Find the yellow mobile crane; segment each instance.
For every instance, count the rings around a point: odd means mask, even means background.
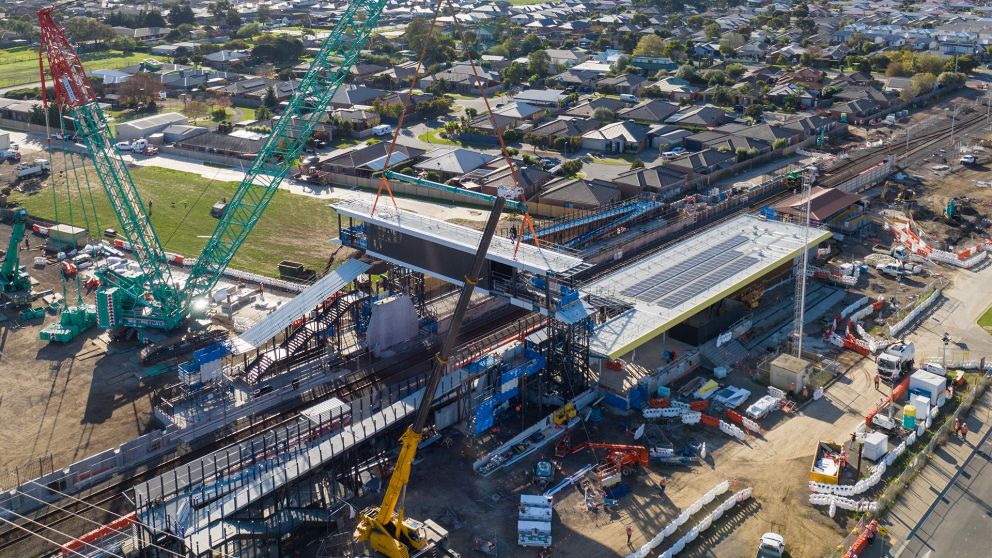
[[[378,507],[371,507],[362,511],[359,524],[354,533],[355,541],[368,541],[373,550],[389,558],[409,558],[411,554],[425,549],[429,542],[422,523],[405,517],[404,504],[406,488],[409,481],[411,469],[439,383],[446,370],[446,365],[458,336],[469,302],[480,273],[507,197],[515,197],[516,192],[508,188],[500,191],[496,197],[470,270],[464,277],[464,283],[440,351],[435,355],[428,381],[414,420],[401,437],[401,449],[382,502]]]

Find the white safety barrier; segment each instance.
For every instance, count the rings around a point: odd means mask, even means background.
[[[673,407],[667,407],[663,408],[647,408],[643,409],[642,414],[644,418],[673,418],[678,416],[682,413],[680,410]]]
[[[737,439],[738,440],[743,442],[745,439],[745,434],[743,430],[737,426],[731,423],[725,422],[727,421],[720,420],[719,429],[726,434]]]
[[[730,496],[715,510],[702,519],[681,538],[665,551],[658,555],[658,558],[671,558],[679,553],[698,538],[700,534],[711,526],[727,512],[738,504],[745,501],[751,497],[752,493],[752,488],[748,487]],[[635,555],[629,555],[628,558],[630,558]]]
[[[851,511],[877,513],[879,509],[879,505],[877,501],[861,500],[853,500],[842,496],[831,494],[810,493],[809,498],[810,504],[817,506],[830,506],[831,511],[829,516],[833,517],[835,508],[839,508]]]
[[[809,488],[812,493],[819,494],[830,494],[842,496],[854,496],[863,493],[880,482],[882,477],[887,469],[887,464],[883,461],[869,469],[870,474],[853,485],[837,485],[810,481]]]
[[[687,508],[675,519],[666,525],[657,535],[647,542],[634,552],[626,556],[626,558],[644,558],[666,538],[675,533],[681,526],[685,524],[692,515],[710,503],[717,497],[723,494],[729,490],[729,481],[724,480],[716,485]]]
[[[942,289],[935,289],[926,299],[921,302],[901,320],[895,324],[889,325],[889,332],[893,337],[897,337],[902,333],[904,329],[916,320],[921,314],[932,306],[942,296]]]
[[[745,429],[753,433],[761,433],[762,431],[760,425],[751,419],[746,417],[743,417],[742,423]]]
[[[684,424],[697,424],[701,422],[702,413],[697,411],[686,411],[681,416],[681,422]]]

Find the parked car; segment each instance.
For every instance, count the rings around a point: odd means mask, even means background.
[[[966,154],[961,156],[959,162],[964,165],[972,165],[976,163],[977,159],[975,155],[971,154]]]

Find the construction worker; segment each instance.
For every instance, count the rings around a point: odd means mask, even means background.
[[[666,478],[662,478],[660,481],[660,494],[663,498],[665,495],[666,488],[667,486],[667,482],[668,482]]]
[[[874,386],[877,392],[878,391],[880,390],[880,376],[876,374],[874,377]]]
[[[968,433],[970,431],[966,422],[962,421],[960,431],[961,429],[961,438],[965,440]]]
[[[632,537],[633,531],[632,527],[628,525],[626,528],[627,545],[628,547],[632,547]]]

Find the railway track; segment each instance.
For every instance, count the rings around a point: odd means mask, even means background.
[[[865,170],[893,155],[906,160],[922,152],[937,146],[945,140],[950,139],[952,124],[948,121],[925,133],[910,137],[908,141],[897,141],[890,138],[884,147],[862,154],[850,159],[841,167],[840,172],[827,174],[821,177],[818,184],[827,187],[834,187],[856,176]],[[959,133],[963,134],[979,125],[986,120],[986,115],[978,112],[957,120],[953,126],[955,135]]]
[[[302,408],[315,404],[317,400],[338,397],[346,400],[360,396],[386,385],[413,377],[428,364],[434,352],[429,346],[390,364],[386,370],[376,370],[372,367],[366,367],[342,379],[313,399],[268,415],[259,420],[254,420],[214,442],[182,455],[176,455],[146,470],[124,476],[119,475],[84,494],[76,494],[73,499],[65,498],[28,516],[32,521],[23,521],[22,525],[50,538],[57,533],[36,524],[56,528],[77,519],[83,527],[78,532],[88,531],[96,525],[85,521],[82,517],[98,522],[106,521],[104,510],[124,509],[131,504],[125,496],[127,490],[164,472],[220,449],[292,424],[298,420],[294,414]],[[493,332],[512,332],[516,323],[529,312],[520,309],[515,309],[493,320],[479,323],[462,332],[459,350],[472,350],[480,343],[492,338]],[[0,555],[34,555],[29,552],[24,553],[27,542],[39,540],[21,529],[12,526],[0,531]]]

